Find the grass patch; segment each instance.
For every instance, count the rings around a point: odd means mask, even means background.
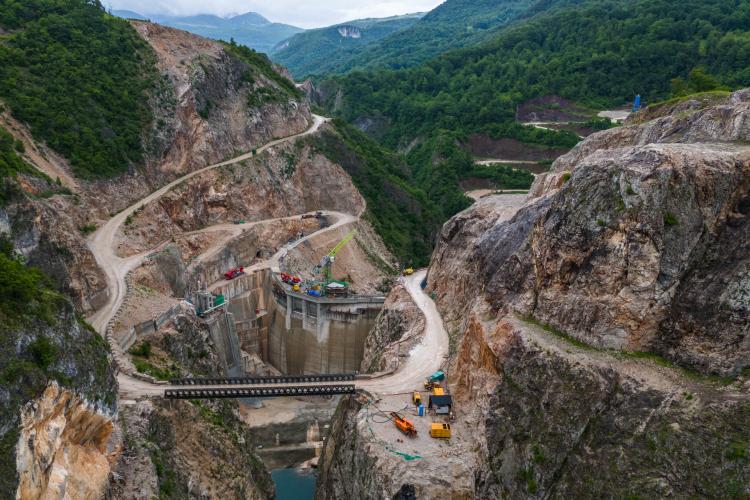
[[[79,229],[83,235],[88,235],[96,231],[97,227],[96,224],[87,224],[85,225],[80,227]]]
[[[679,222],[677,218],[673,213],[669,212],[666,212],[664,216],[664,221],[665,225],[670,226],[675,226],[679,224]]]
[[[139,356],[148,359],[151,354],[151,344],[149,341],[145,341],[138,346],[139,347],[134,347],[129,350],[130,355]]]
[[[553,335],[571,344],[576,347],[587,350],[597,350],[592,346],[579,340],[564,332],[559,330],[552,326],[541,322],[530,316],[520,316],[520,319],[525,322],[536,326]]]
[[[151,376],[159,380],[169,381],[171,379],[178,378],[179,374],[176,370],[161,368],[141,359],[135,358],[132,361],[138,372]]]

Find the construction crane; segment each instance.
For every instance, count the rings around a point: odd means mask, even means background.
[[[347,244],[352,240],[357,233],[356,228],[347,234],[330,252],[323,257],[318,265],[314,268],[313,272],[316,274],[322,274],[326,283],[333,281],[332,265],[335,261],[335,258],[338,252]]]

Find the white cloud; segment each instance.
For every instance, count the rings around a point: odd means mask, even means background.
[[[141,14],[154,16],[159,14],[180,15],[192,15],[200,13],[206,13],[224,16],[231,13],[258,12],[272,21],[287,23],[306,28],[326,26],[350,20],[371,17],[382,17],[430,10],[440,4],[444,0],[319,0],[315,1],[289,0],[214,0],[210,2],[203,0],[109,0],[108,4],[114,9],[125,9],[135,11]]]

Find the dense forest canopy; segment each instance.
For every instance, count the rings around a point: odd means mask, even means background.
[[[317,68],[313,66],[297,66],[287,53],[280,54],[280,63],[293,62],[292,66],[297,74],[317,76],[336,73],[340,74],[355,69],[389,68],[394,69],[412,67],[449,50],[474,45],[489,38],[498,30],[536,11],[546,9],[569,0],[550,0],[542,2],[533,0],[448,0],[411,25],[356,50],[338,53],[329,61]],[[298,47],[297,60],[305,58],[312,52],[314,58],[314,47]]]
[[[17,118],[29,124],[35,137],[46,142],[69,160],[76,174],[83,177],[112,176],[142,162],[142,132],[152,119],[147,103],[147,93],[158,76],[150,49],[126,21],[108,15],[98,1],[76,0],[7,0],[0,4],[0,25],[6,32],[0,36],[0,97],[10,108]]]
[[[389,126],[383,142],[391,146],[402,145],[414,137],[428,135],[442,129],[467,133],[514,121],[516,105],[531,97],[555,94],[597,107],[623,103],[639,92],[649,102],[670,95],[670,81],[676,77],[687,77],[691,70],[700,67],[726,85],[736,87],[750,84],[750,3],[745,0],[686,1],[660,0],[591,0],[542,13],[516,26],[507,29],[490,42],[473,48],[450,52],[417,67],[398,71],[387,70],[352,73],[323,82],[323,87],[342,89],[345,103],[338,114],[350,121],[363,117],[386,117]]]
[[[340,120],[334,120],[334,129],[326,129],[310,140],[317,151],[342,166],[352,178],[354,184],[367,201],[368,211],[367,217],[390,250],[401,262],[421,266],[429,262],[435,235],[445,218],[441,208],[436,205],[417,184],[410,167],[397,155],[387,150],[350,125]]]
[[[287,68],[297,79],[313,74],[322,75],[338,72],[347,65],[347,61],[363,51],[365,47],[375,43],[394,32],[408,28],[421,18],[417,14],[383,19],[357,20],[324,28],[309,30],[295,35],[281,43],[272,53],[273,59]]]

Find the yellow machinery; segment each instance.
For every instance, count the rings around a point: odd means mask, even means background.
[[[413,394],[413,404],[414,402],[415,406],[419,406],[421,403],[421,396],[420,392],[416,391]]]
[[[403,273],[404,275],[409,276],[413,274],[414,273],[414,269],[410,267],[408,268],[406,268]]]
[[[451,438],[451,428],[450,424],[442,423],[431,423],[430,436],[433,438],[442,438],[447,439]]]
[[[436,396],[441,396],[445,395],[444,389],[441,387],[434,387],[433,390],[433,395]]]

